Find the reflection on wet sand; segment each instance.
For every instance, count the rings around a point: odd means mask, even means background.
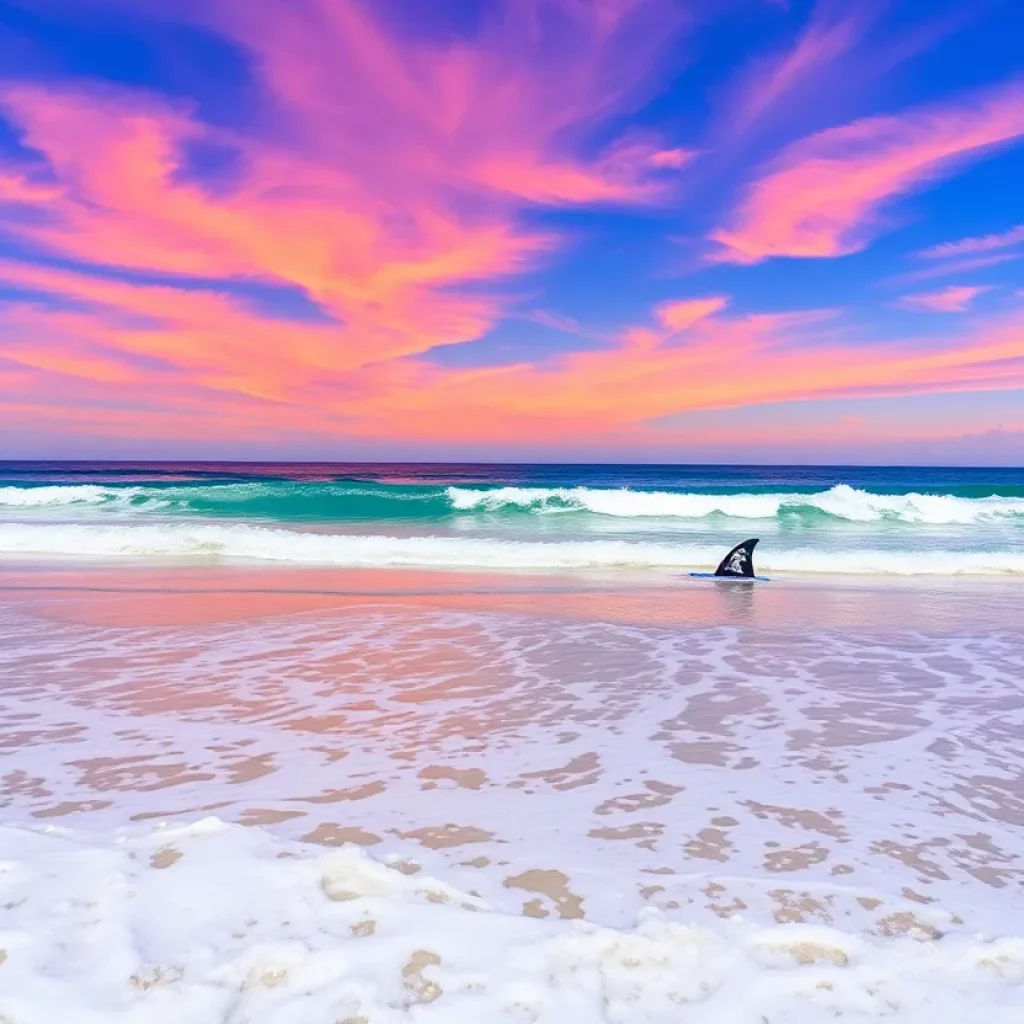
[[[895,577],[876,580],[820,576],[808,581],[795,575],[761,584],[690,580],[684,573],[626,572],[571,576],[398,570],[255,568],[76,568],[72,570],[0,570],[0,601],[32,602],[39,614],[65,621],[123,626],[199,625],[214,622],[246,621],[255,617],[365,607],[379,597],[386,605],[469,611],[493,611],[571,619],[667,626],[734,624],[776,628],[839,628],[876,626],[940,631],[950,628],[992,628],[1013,623],[1013,600],[1019,600],[1019,584],[976,578],[919,580]]]

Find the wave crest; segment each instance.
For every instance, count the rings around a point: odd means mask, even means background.
[[[891,521],[910,524],[947,525],[1024,521],[1024,497],[964,497],[947,494],[877,494],[842,484],[814,493],[782,492],[720,494],[581,487],[561,488],[527,487],[404,487],[376,484],[265,482],[150,487],[87,485],[0,486],[0,508],[19,509],[71,508],[113,509],[143,513],[165,512],[198,517],[327,521],[338,520],[443,519],[455,514],[589,514],[613,518],[696,520],[717,516],[752,521],[825,518],[860,523]]]
[[[720,561],[722,547],[619,540],[570,540],[546,542],[436,536],[397,536],[308,532],[243,524],[226,525],[182,523],[100,525],[0,523],[0,553],[54,557],[238,560],[347,567],[430,567],[454,569],[505,569],[538,570],[635,568],[654,569],[707,569]],[[761,570],[806,573],[924,575],[987,574],[1024,574],[1024,551],[930,550],[924,558],[919,551],[825,550],[767,550],[757,561]]]
[[[894,521],[933,524],[966,524],[1024,516],[1024,499],[999,497],[975,498],[914,493],[902,494],[876,494],[841,484],[817,493],[712,494],[577,488],[531,488],[509,487],[486,489],[451,487],[446,492],[454,510],[497,512],[513,508],[540,513],[579,511],[614,517],[645,517],[698,519],[717,514],[739,519],[762,520],[811,512],[855,522]]]
[[[0,506],[16,507],[21,508],[51,506],[62,506],[79,504],[98,505],[118,500],[135,493],[137,489],[126,490],[110,488],[94,484],[82,484],[78,485],[48,485],[27,487],[13,486],[0,486]]]

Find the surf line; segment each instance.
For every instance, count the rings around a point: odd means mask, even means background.
[[[693,578],[747,581],[768,581],[770,578],[755,575],[753,563],[753,549],[759,542],[759,538],[751,538],[737,545],[725,556],[714,573],[702,573],[694,572],[689,574]]]

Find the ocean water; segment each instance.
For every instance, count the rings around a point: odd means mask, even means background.
[[[754,534],[762,539],[757,560],[764,571],[802,574],[997,575],[1024,574],[1024,469],[431,465],[49,464],[0,463],[0,555],[7,557],[235,561],[350,567],[421,567],[504,570],[669,570],[713,567],[733,542]]]
[[[626,467],[113,466],[4,464],[0,469],[0,1014],[2,1024],[479,1024],[821,1024],[838,1019],[906,1024],[1022,1024],[1024,1013],[1024,611],[1021,590],[1024,489],[1021,471]],[[771,583],[739,586],[688,580],[683,570],[712,566],[729,545],[754,534]]]

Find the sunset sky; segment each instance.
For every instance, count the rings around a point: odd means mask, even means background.
[[[0,458],[220,458],[1024,463],[1024,5],[1017,0],[847,0],[238,0],[0,0]]]

